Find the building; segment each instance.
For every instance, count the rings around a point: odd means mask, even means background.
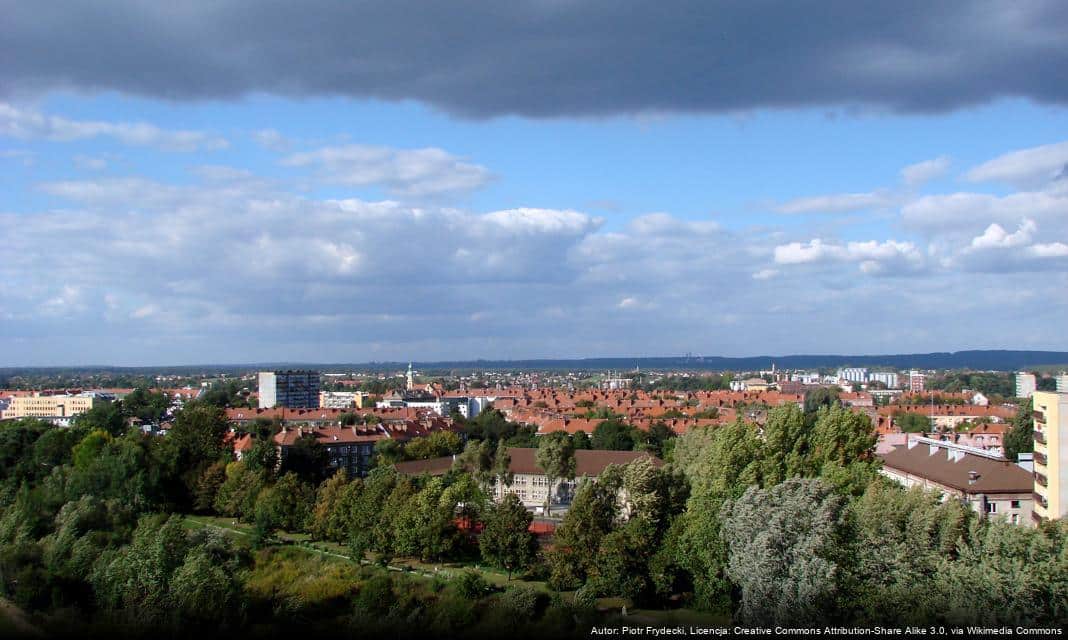
[[[279,462],[284,461],[298,440],[305,437],[314,438],[327,451],[330,471],[345,470],[349,478],[362,477],[370,469],[374,454],[375,445],[378,441],[391,438],[390,432],[377,425],[348,426],[306,427],[285,427],[273,437],[279,449]]]
[[[1013,524],[1033,526],[1032,508],[1036,506],[1032,488],[1033,481],[1030,473],[1018,465],[986,451],[923,437],[910,436],[905,446],[898,446],[887,452],[878,454],[884,464],[881,473],[907,487],[917,486],[938,491],[947,499],[955,498],[963,501],[978,513],[990,518],[1001,518]]]
[[[868,374],[868,382],[878,382],[884,384],[889,389],[897,389],[899,385],[899,381],[898,374],[893,372],[873,372]]]
[[[259,408],[283,407],[290,408],[319,408],[320,380],[319,373],[314,371],[274,371],[274,372],[259,372]]]
[[[845,368],[837,370],[837,378],[848,382],[861,383],[867,382],[868,378],[868,372],[866,368]]]
[[[340,391],[321,391],[319,395],[319,407],[324,408],[336,408],[341,409],[362,407],[362,397],[367,395],[360,392]]]
[[[1056,391],[1059,393],[1068,393],[1068,373],[1062,373],[1055,377]]]
[[[16,396],[11,398],[8,406],[2,413],[2,419],[35,418],[55,421],[62,423],[69,423],[69,419],[90,410],[98,404],[115,401],[114,395],[97,391],[90,391],[74,394],[48,395],[35,394],[26,396]]]
[[[494,498],[499,500],[509,493],[514,493],[527,508],[539,509],[544,507],[547,497],[551,496],[550,505],[569,506],[579,479],[586,478],[597,478],[610,465],[624,465],[642,458],[649,458],[657,467],[663,464],[661,460],[646,452],[637,451],[575,450],[576,471],[574,480],[556,479],[550,487],[549,479],[536,461],[537,448],[509,448],[510,464],[509,469],[514,478],[510,485],[506,485],[498,479],[494,491]]]
[[[911,370],[909,373],[909,391],[913,393],[921,393],[925,391],[926,387],[926,375],[915,370]]]
[[[1035,392],[1037,388],[1036,379],[1035,375],[1030,373],[1017,373],[1015,377],[1015,396],[1021,398],[1030,398]]]
[[[1034,426],[1034,477],[1035,515],[1037,519],[1059,519],[1068,514],[1068,393],[1046,392],[1036,392],[1032,395]]]

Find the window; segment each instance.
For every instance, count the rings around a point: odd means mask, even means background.
[[[1011,508],[1015,509],[1019,509],[1020,507],[1020,501],[1018,500],[1012,500],[1010,504]]]
[[[1012,524],[1019,524],[1020,520],[1020,518],[1019,514],[1012,514],[1011,516],[1011,520]]]
[[[986,513],[993,514],[997,513],[997,502],[987,502],[986,507]]]

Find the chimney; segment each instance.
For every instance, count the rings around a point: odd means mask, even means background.
[[[980,477],[980,474],[976,471],[972,470],[968,472],[969,478],[969,482],[968,480],[969,485],[974,485]]]

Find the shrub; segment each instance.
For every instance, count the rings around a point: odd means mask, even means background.
[[[518,620],[528,620],[534,617],[537,610],[539,595],[535,589],[526,585],[514,585],[498,596],[498,606],[506,611]]]
[[[490,586],[480,574],[475,571],[467,570],[460,574],[453,582],[457,594],[470,600],[477,600],[490,592]]]

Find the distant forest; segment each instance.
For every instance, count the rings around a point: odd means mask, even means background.
[[[715,371],[748,371],[768,369],[774,364],[781,369],[810,369],[844,367],[887,367],[899,369],[960,369],[1002,371],[1024,370],[1039,366],[1068,365],[1068,351],[983,350],[965,351],[916,354],[865,355],[800,355],[735,357],[701,356],[664,357],[503,360],[485,360],[414,362],[416,368],[424,371],[551,370],[563,371],[604,370],[630,371],[635,369]],[[322,363],[266,362],[262,363],[135,367],[95,366],[45,367],[0,367],[0,379],[22,375],[56,375],[92,372],[111,372],[127,374],[206,375],[245,373],[253,370],[310,368],[325,372],[372,371],[393,371],[408,366],[406,362]]]

